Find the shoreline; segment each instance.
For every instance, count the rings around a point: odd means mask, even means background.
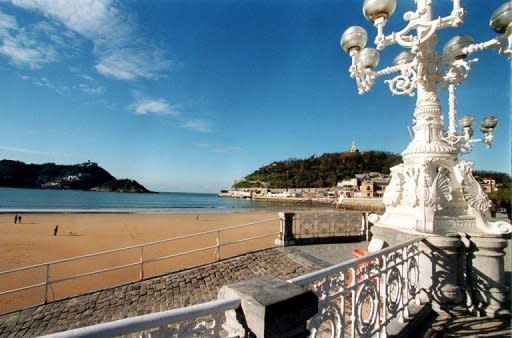
[[[324,210],[338,210],[333,206],[320,204],[307,205],[303,207],[299,204],[291,206],[284,206],[280,209],[278,205],[274,207],[242,208],[189,208],[176,208],[176,210],[168,209],[0,209],[0,215],[29,214],[141,214],[174,215],[210,214],[250,213],[256,213],[273,212],[277,213],[282,211],[295,210],[305,210],[309,211]]]

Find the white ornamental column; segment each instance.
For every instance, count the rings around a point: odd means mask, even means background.
[[[453,0],[453,9],[448,16],[432,18],[433,0],[416,0],[417,10],[404,13],[405,28],[385,36],[384,30],[387,22],[396,9],[397,0],[364,0],[362,13],[376,27],[377,35],[374,41],[376,48],[366,48],[367,34],[364,28],[357,26],[350,27],[342,35],[341,46],[351,57],[350,76],[356,80],[359,94],[363,94],[371,89],[378,77],[397,73],[394,77],[385,81],[394,95],[418,95],[413,115],[413,139],[402,153],[403,163],[391,168],[391,180],[384,193],[383,200],[386,209],[383,215],[369,215],[368,220],[373,224],[372,233],[392,244],[404,234],[426,236],[425,242],[433,253],[421,267],[433,275],[430,288],[434,299],[443,306],[457,306],[466,299],[469,308],[475,299],[480,310],[490,316],[497,314],[504,305],[508,296],[507,289],[502,287],[503,261],[503,237],[512,232],[512,227],[508,222],[490,220],[490,200],[473,176],[473,163],[458,159],[459,154],[470,152],[474,143],[481,142],[490,147],[493,140],[493,133],[498,121],[492,116],[485,118],[479,127],[484,137],[473,139],[473,117],[466,115],[460,119],[460,133],[456,125],[455,88],[469,78],[472,66],[479,60],[465,60],[468,55],[489,48],[496,48],[498,52],[510,59],[512,55],[512,2],[505,2],[491,16],[491,27],[499,36],[478,44],[470,36],[458,35],[449,40],[440,55],[436,50],[437,31],[446,28],[457,28],[462,25],[465,13],[458,0]],[[376,70],[380,57],[379,51],[395,43],[406,49],[394,58],[392,66]],[[448,126],[445,126],[438,93],[448,88]],[[471,254],[466,257],[457,237],[471,238]],[[484,273],[489,280],[490,290],[481,284]],[[473,292],[467,292],[467,285],[473,286]],[[468,281],[462,280],[464,275],[469,276]]]

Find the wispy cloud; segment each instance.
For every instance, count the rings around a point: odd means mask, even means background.
[[[185,122],[182,126],[185,128],[197,131],[203,133],[207,133],[211,132],[211,128],[207,122],[203,120],[199,119],[193,119]]]
[[[81,83],[78,87],[82,92],[93,95],[99,95],[104,93],[105,92],[105,88],[101,86],[94,87],[87,84]]]
[[[22,8],[34,11],[59,22],[70,30],[91,41],[93,45],[93,53],[97,58],[94,68],[102,75],[122,80],[132,80],[137,78],[152,79],[162,77],[170,65],[170,61],[165,56],[161,49],[151,44],[138,33],[136,20],[117,2],[110,0],[55,0],[47,1],[25,0],[11,0],[13,4]],[[59,38],[54,35],[52,42]],[[7,20],[5,24],[12,24]]]
[[[221,154],[231,153],[235,152],[239,152],[241,149],[241,147],[237,146],[229,146],[225,147],[214,148],[213,151],[213,152]]]
[[[58,153],[43,151],[33,149],[14,147],[10,146],[0,145],[0,150],[3,151],[19,153],[33,154],[38,155],[55,155]],[[60,154],[58,155],[62,155],[64,154]]]
[[[49,89],[54,91],[58,93],[58,94],[62,94],[69,88],[67,87],[62,85],[56,84],[52,82],[45,77],[42,77],[38,79],[34,79],[33,82],[36,86]]]
[[[127,109],[138,115],[159,114],[176,116],[180,115],[179,109],[179,105],[170,105],[165,99],[161,98],[156,99],[147,97],[138,91],[134,91],[133,94],[135,98],[135,102],[128,106]]]
[[[9,59],[10,62],[16,66],[25,67],[32,69],[36,69],[40,68],[45,64],[55,61],[57,54],[56,50],[52,44],[42,41],[41,36],[46,33],[34,25],[24,28],[19,26],[15,17],[0,12],[0,53]]]

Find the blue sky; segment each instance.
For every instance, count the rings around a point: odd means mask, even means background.
[[[408,143],[407,125],[411,124],[415,97],[393,97],[381,78],[370,93],[358,96],[355,83],[348,75],[349,58],[339,47],[339,36],[350,25],[364,25],[373,41],[375,30],[361,15],[361,1],[352,0],[276,1],[250,0],[224,1],[217,0],[117,1],[53,0],[49,1],[1,0],[0,5],[0,88],[1,96],[0,157],[34,163],[54,162],[68,164],[94,160],[118,178],[133,178],[152,190],[210,192],[232,185],[233,181],[272,161],[348,150],[353,139],[362,151],[375,149],[400,153]],[[490,113],[500,118],[492,150],[476,144],[474,152],[463,157],[476,162],[476,168],[510,172],[510,62],[494,50],[475,54],[481,61],[473,67],[471,79],[457,89],[459,114],[471,113],[479,120]],[[460,32],[472,35],[479,42],[495,36],[488,26],[488,18],[501,1],[462,2],[467,8],[466,22]],[[413,5],[412,1],[399,1],[399,8],[386,27],[387,32],[401,28],[403,12]],[[381,65],[387,65],[401,49],[392,46],[381,53]],[[448,15],[451,1],[437,1],[436,15]],[[438,49],[457,31],[449,29],[440,33]],[[446,111],[446,95],[442,95],[442,104]]]

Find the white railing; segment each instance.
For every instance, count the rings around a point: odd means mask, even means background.
[[[50,299],[49,291],[54,291],[51,287],[56,284],[66,282],[119,270],[134,268],[139,272],[137,278],[124,280],[120,283],[108,285],[109,287],[136,280],[141,280],[149,276],[145,272],[145,268],[148,264],[188,255],[213,251],[213,256],[206,261],[201,261],[200,265],[215,262],[230,255],[222,255],[221,248],[227,247],[272,236],[277,237],[280,233],[277,229],[277,223],[275,232],[262,233],[252,236],[229,241],[222,240],[222,234],[226,232],[279,220],[279,218],[272,218],[259,221],[181,236],[155,241],[79,256],[8,270],[0,272],[0,286],[4,285],[2,278],[7,279],[21,273],[25,274],[42,275],[40,281],[32,284],[9,289],[0,290],[0,296],[7,296],[34,289],[41,291],[42,301],[38,302],[33,302],[29,305],[41,303],[46,303],[51,300],[60,299],[54,296]],[[63,277],[52,277],[52,272],[57,265],[93,258],[105,258],[106,256],[128,251],[132,251],[132,255],[135,259],[124,264],[109,266],[100,269],[72,274],[67,274]],[[148,258],[146,253],[149,247],[165,244],[177,241],[197,238],[199,243],[204,241],[207,235],[212,244],[190,250]],[[269,241],[270,245],[260,247],[256,249],[263,249],[274,246],[273,241]],[[167,269],[150,275],[156,275],[166,272],[176,271]],[[0,308],[0,313],[17,308],[4,309]],[[197,265],[192,264],[182,268],[190,268]],[[95,291],[94,287],[89,286],[88,291]],[[244,248],[242,253],[249,252],[248,248]]]
[[[226,336],[222,329],[222,324],[225,323],[225,312],[239,307],[241,300],[238,298],[230,298],[203,303],[187,307],[139,316],[119,320],[76,329],[43,336],[44,338],[93,337],[113,337],[135,333],[140,337],[217,337]]]
[[[319,299],[319,312],[308,323],[308,328],[311,332],[311,337],[369,337],[373,336],[386,337],[386,328],[391,321],[396,319],[403,322],[409,318],[409,305],[419,301],[419,252],[419,244],[422,238],[416,238],[395,246],[384,249],[374,253],[301,276],[288,280],[293,284],[309,288],[315,292]]]

